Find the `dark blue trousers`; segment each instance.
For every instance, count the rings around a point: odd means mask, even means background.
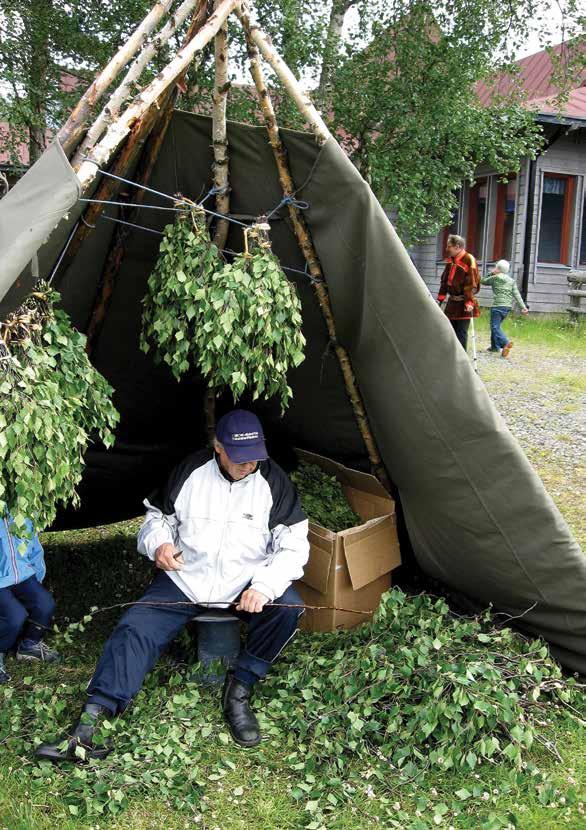
[[[492,307],[491,310],[490,326],[491,332],[491,348],[496,349],[502,349],[508,344],[509,340],[502,330],[501,327],[503,322],[510,312],[512,308],[508,307]]]
[[[139,603],[153,603],[132,606],[123,616],[106,644],[88,688],[89,702],[106,706],[115,714],[124,710],[139,691],[147,674],[154,666],[164,650],[194,616],[207,610],[195,604],[157,607],[156,603],[188,602],[187,598],[164,571],[159,571]],[[248,624],[246,643],[238,658],[235,668],[244,670],[262,679],[268,672],[271,665],[294,634],[302,611],[298,608],[283,608],[267,604],[259,614],[229,610]],[[274,602],[301,605],[302,601],[296,591],[291,587]]]
[[[23,637],[37,641],[41,639],[44,632],[51,624],[55,608],[55,602],[50,592],[34,577],[30,578],[18,584],[0,589],[0,652],[5,652],[13,647],[22,631]]]
[[[467,346],[468,332],[470,324],[470,319],[451,319],[450,322],[453,328],[457,338],[465,350],[467,350]]]

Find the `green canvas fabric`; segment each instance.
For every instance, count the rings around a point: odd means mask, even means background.
[[[586,669],[586,559],[540,480],[496,410],[486,390],[454,336],[450,324],[434,302],[378,202],[335,141],[330,141],[323,149],[304,197],[312,203],[311,228],[328,279],[339,338],[350,350],[352,362],[383,459],[400,492],[409,534],[417,559],[427,573],[486,606],[490,603],[518,620],[526,631],[542,635],[565,665],[583,674]]]
[[[422,569],[482,607],[491,603],[529,632],[543,636],[565,667],[586,674],[586,560],[552,501],[496,409],[376,199],[333,139],[320,149],[309,135],[283,130],[298,197],[311,205],[305,214],[328,282],[339,342],[348,348],[372,428],[386,467],[399,491],[411,544]],[[140,512],[142,500],[180,456],[204,443],[203,381],[195,372],[178,385],[164,366],[158,366],[138,349],[142,297],[158,252],[160,236],[140,230],[132,232],[104,328],[94,348],[93,361],[116,389],[115,401],[122,415],[115,448],[107,452],[96,446],[88,453],[81,512],[62,515],[62,522],[73,525],[110,521]],[[308,357],[289,377],[295,398],[282,419],[276,401],[253,404],[266,426],[270,452],[286,465],[288,447],[297,446],[327,455],[357,468],[368,469],[368,462],[311,283],[305,275],[288,271],[301,296]],[[211,121],[207,118],[176,111],[150,182],[155,189],[201,199],[211,186]],[[239,215],[256,216],[274,208],[282,197],[265,129],[229,124],[231,211]],[[86,328],[100,275],[115,225],[102,219],[57,285],[76,326]],[[304,263],[284,210],[270,223],[273,246],[283,265],[303,271]],[[38,253],[42,268],[49,268],[62,246],[67,226]],[[156,210],[141,210],[137,223],[160,232],[170,216]],[[232,225],[226,248],[242,250],[242,231]],[[217,403],[220,413],[232,404],[227,395]],[[150,194],[147,204],[170,204]]]
[[[31,270],[37,270],[37,264],[30,268],[31,260],[47,238],[51,236],[61,222],[69,209],[76,204],[80,194],[79,182],[58,142],[54,142],[36,163],[16,184],[0,202],[0,250],[2,257],[2,267],[0,271],[0,302],[19,277],[26,278],[25,269],[30,276]],[[61,234],[55,232],[55,239]]]

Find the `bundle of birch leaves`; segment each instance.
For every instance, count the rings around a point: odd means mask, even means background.
[[[61,297],[46,284],[39,283],[20,308],[10,314],[0,327],[0,518],[8,518],[13,533],[24,538],[31,534],[25,519],[30,519],[38,531],[49,526],[55,518],[58,506],[80,502],[76,490],[83,472],[85,450],[96,435],[108,447],[114,443],[113,429],[120,418],[112,402],[112,388],[90,363],[85,350],[86,337],[74,329],[66,313],[56,307]]]
[[[175,223],[166,227],[155,269],[149,279],[144,305],[141,347],[145,352],[154,346],[155,360],[167,362],[178,381],[191,367],[196,367],[212,388],[228,387],[236,401],[247,388],[254,399],[278,396],[284,410],[293,393],[287,382],[287,371],[304,360],[305,339],[301,331],[302,318],[300,301],[294,286],[285,276],[268,240],[268,225],[258,224],[247,230],[249,250],[236,256],[232,263],[226,263],[218,249],[210,239],[203,210],[196,208],[179,215]]]

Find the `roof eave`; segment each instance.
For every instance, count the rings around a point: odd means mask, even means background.
[[[586,127],[586,116],[583,117],[577,116],[559,115],[551,113],[536,113],[536,120],[541,122],[554,124],[581,127]]]

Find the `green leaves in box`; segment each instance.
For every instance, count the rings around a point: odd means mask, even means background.
[[[319,466],[301,462],[297,470],[291,476],[297,488],[303,509],[309,520],[317,523],[336,533],[362,524],[362,520],[352,509],[348,503],[340,482],[333,476],[327,474]]]

